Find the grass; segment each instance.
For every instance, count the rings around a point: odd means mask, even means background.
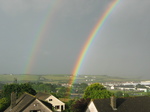
[[[71,77],[71,75],[65,74],[56,74],[40,75],[30,75],[22,74],[18,75],[14,74],[3,74],[1,75],[0,76],[0,82],[9,83],[13,82],[15,77],[16,79],[17,77],[17,81],[21,83],[22,82],[37,82],[52,83],[56,84],[61,83],[68,83]],[[77,76],[76,77],[76,81],[74,82],[79,83],[93,83],[97,82],[101,83],[108,82],[117,82],[134,81],[139,81],[138,79],[124,78],[119,77],[115,77],[104,75],[79,75]]]

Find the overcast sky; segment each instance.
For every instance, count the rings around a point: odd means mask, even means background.
[[[29,72],[32,74],[71,74],[72,72],[80,52],[82,49],[89,35],[96,24],[109,5],[113,0],[0,0],[0,74],[22,74],[26,72],[26,68],[30,66],[31,67]],[[149,15],[150,7],[150,0],[121,0],[118,5],[114,8],[112,12],[109,16],[101,29],[91,45],[86,55],[78,74],[103,75],[119,76],[132,75],[141,76],[146,77],[150,75],[150,13]],[[31,56],[31,52],[37,38],[40,32],[44,32],[41,37],[40,44],[38,44],[36,48],[38,48],[36,53],[34,56],[34,61],[31,66],[31,62],[28,62]],[[46,24],[43,26],[41,25]]]

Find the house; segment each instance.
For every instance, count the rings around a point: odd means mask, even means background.
[[[64,103],[58,99],[54,96],[50,94],[42,93],[40,92],[36,94],[36,97],[41,100],[46,101],[51,104],[52,104],[53,108],[54,106],[55,111],[60,112],[64,110],[65,110],[65,103]]]
[[[134,97],[122,98],[117,98],[117,99],[114,97],[109,98],[111,99],[99,99],[91,100],[91,101],[88,106],[86,110],[84,111],[87,112],[150,112],[150,97],[146,96],[142,96],[138,97]]]
[[[17,94],[13,93],[11,95],[11,102],[10,106],[3,112],[53,112],[52,109],[52,105],[49,103],[42,101],[38,99],[34,96],[30,94],[26,93],[23,94],[20,98],[16,100],[16,95]]]

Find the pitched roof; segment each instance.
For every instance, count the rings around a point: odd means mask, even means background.
[[[45,101],[43,100],[45,100],[50,96],[52,95],[48,94],[45,93],[40,92],[35,95],[38,99]]]
[[[121,98],[117,98],[116,102],[117,110],[113,110],[111,106],[110,105],[110,99],[97,99],[93,100],[93,104],[94,102],[96,109],[97,107],[98,112],[150,112],[150,97],[146,96],[143,96],[139,97],[135,97]]]
[[[54,108],[51,106],[53,105],[45,101],[40,100],[42,103],[50,109]]]
[[[6,112],[10,110],[12,112],[19,112],[26,108],[28,105],[36,99],[35,97],[27,93],[24,93],[18,100],[17,98],[16,105],[12,110],[11,110],[11,109],[10,106],[5,110]]]
[[[40,92],[36,94],[36,98],[40,99],[41,100],[46,101],[47,98],[51,96],[53,96],[54,99],[55,97],[55,101],[53,98],[53,101],[48,103],[51,103],[53,106],[57,104],[60,105],[61,105],[65,104],[54,96],[50,94],[48,94]]]
[[[10,106],[3,112],[20,112],[24,110],[26,108],[35,100],[36,100],[36,97],[30,94],[26,93],[24,93],[18,100],[17,98],[16,105],[12,110]],[[39,99],[40,102],[44,104],[44,105],[50,109],[53,109],[51,108],[52,106],[52,105],[47,103],[40,100]]]

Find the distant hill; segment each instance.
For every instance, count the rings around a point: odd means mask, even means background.
[[[71,75],[65,74],[53,74],[41,75],[19,74],[1,74],[0,77],[0,82],[5,83],[12,83],[17,80],[18,83],[31,82],[36,82],[53,83],[69,83],[69,82],[72,77]],[[105,75],[78,75],[75,82],[78,83],[93,83],[98,82],[102,83],[107,82],[117,82],[134,81],[139,81],[148,80],[148,78],[146,79],[141,78],[143,77],[127,77],[125,78],[121,77],[117,77]]]

